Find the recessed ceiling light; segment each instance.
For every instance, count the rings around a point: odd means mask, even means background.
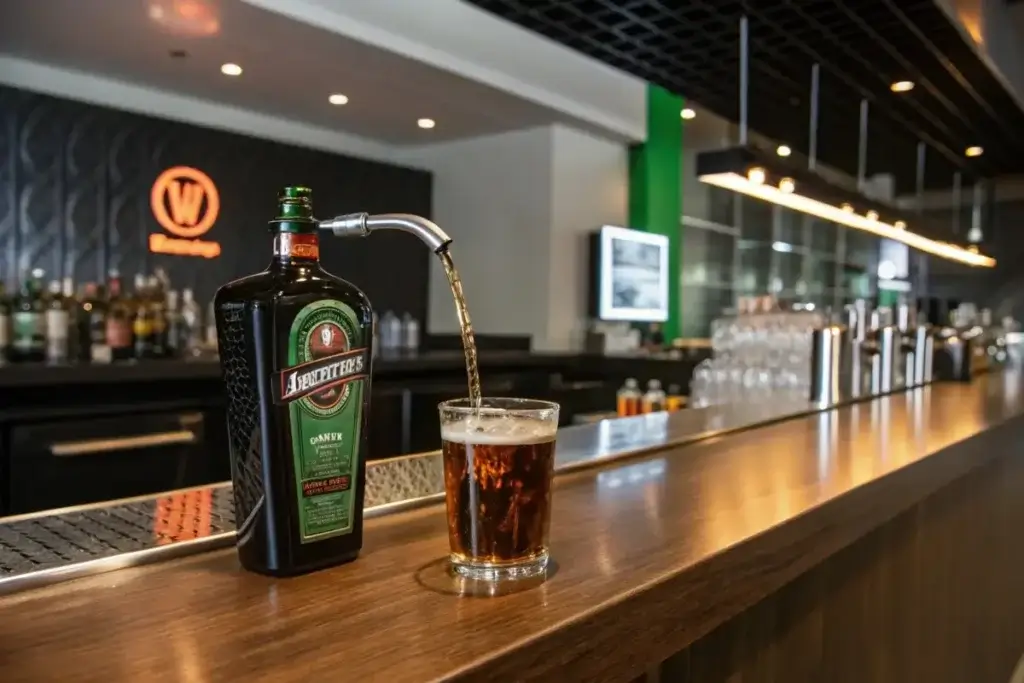
[[[233,76],[237,76],[241,75],[243,71],[242,67],[237,64],[233,63],[226,63],[221,65],[221,71],[224,75]]]
[[[778,156],[783,157],[787,157],[791,155],[792,149],[787,145],[782,144],[778,146],[776,151]]]
[[[427,118],[420,118],[417,122],[418,126],[423,129],[431,129],[435,127],[436,123],[433,119]]]
[[[965,151],[965,155],[969,157],[976,157],[981,156],[984,152],[983,147],[979,146],[970,146]]]
[[[906,229],[906,224],[903,220],[898,220],[893,223],[894,227],[900,230]]]
[[[866,212],[865,217],[870,221],[877,221],[879,217],[878,213],[874,210],[870,210]]]
[[[690,120],[695,118],[696,113],[693,109],[689,108],[683,108],[680,113],[681,118],[685,120]]]
[[[783,178],[779,184],[779,188],[782,192],[787,193],[793,193],[795,190],[795,183],[793,179],[789,178]]]
[[[340,93],[330,94],[329,99],[330,104],[338,106],[344,105],[348,103],[349,99],[346,95]]]
[[[916,85],[911,81],[905,80],[901,80],[891,84],[890,88],[892,92],[899,93],[908,92],[912,90]]]
[[[756,184],[761,184],[765,182],[766,176],[765,169],[758,167],[750,168],[747,175],[749,181]]]
[[[843,203],[840,207],[843,211],[848,212],[853,212],[854,208],[851,204],[847,203]]]

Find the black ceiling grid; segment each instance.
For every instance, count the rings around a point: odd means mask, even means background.
[[[966,187],[973,178],[1024,172],[1024,112],[997,77],[993,75],[934,0],[781,0],[774,2],[727,0],[469,0],[473,4],[579,51],[684,96],[730,120],[738,120],[739,19],[746,14],[750,21],[749,128],[806,153],[808,142],[810,72],[813,62],[821,63],[819,159],[852,175],[856,174],[860,99],[870,100],[868,174],[894,172],[899,193],[912,193],[916,183],[916,146],[920,139],[928,144],[926,187],[949,188],[955,171],[963,171]],[[912,80],[917,86],[909,93],[893,94],[888,86],[898,80]],[[965,148],[981,144],[986,154],[973,160],[963,157]]]

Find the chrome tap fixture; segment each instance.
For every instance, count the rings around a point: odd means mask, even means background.
[[[896,309],[896,325],[897,331],[896,360],[894,367],[896,376],[894,384],[897,388],[909,388],[917,385],[915,377],[916,327],[916,311],[905,302],[900,302]]]
[[[352,236],[365,236],[378,230],[399,230],[415,235],[436,253],[444,252],[453,241],[443,230],[430,220],[411,214],[386,214],[372,215],[365,213],[354,213],[339,216],[319,222],[320,229],[329,230],[339,237]]]
[[[917,326],[914,337],[914,384],[918,386],[930,383],[933,378],[934,356],[934,347],[935,343],[934,330],[930,324],[925,322]]]
[[[894,388],[895,368],[898,341],[897,328],[892,322],[892,309],[882,307],[872,313],[871,324],[871,334],[876,346],[877,352],[872,355],[871,362],[871,395],[878,395],[892,392]]]
[[[842,370],[843,350],[846,343],[844,336],[846,329],[842,325],[827,324],[813,329],[811,352],[810,400],[817,405],[824,407],[838,403],[843,399],[842,388]]]

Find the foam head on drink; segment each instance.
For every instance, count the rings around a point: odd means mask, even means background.
[[[516,416],[485,414],[468,416],[442,425],[447,514],[453,562],[505,566],[546,559],[550,514],[551,488],[557,423]]]

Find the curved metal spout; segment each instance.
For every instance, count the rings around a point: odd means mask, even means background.
[[[331,230],[335,236],[343,237],[350,236],[365,236],[377,230],[400,230],[415,235],[436,253],[444,251],[453,240],[433,222],[422,217],[410,214],[388,214],[370,215],[366,213],[355,213],[338,216],[334,218],[320,221],[319,228],[326,230]]]

